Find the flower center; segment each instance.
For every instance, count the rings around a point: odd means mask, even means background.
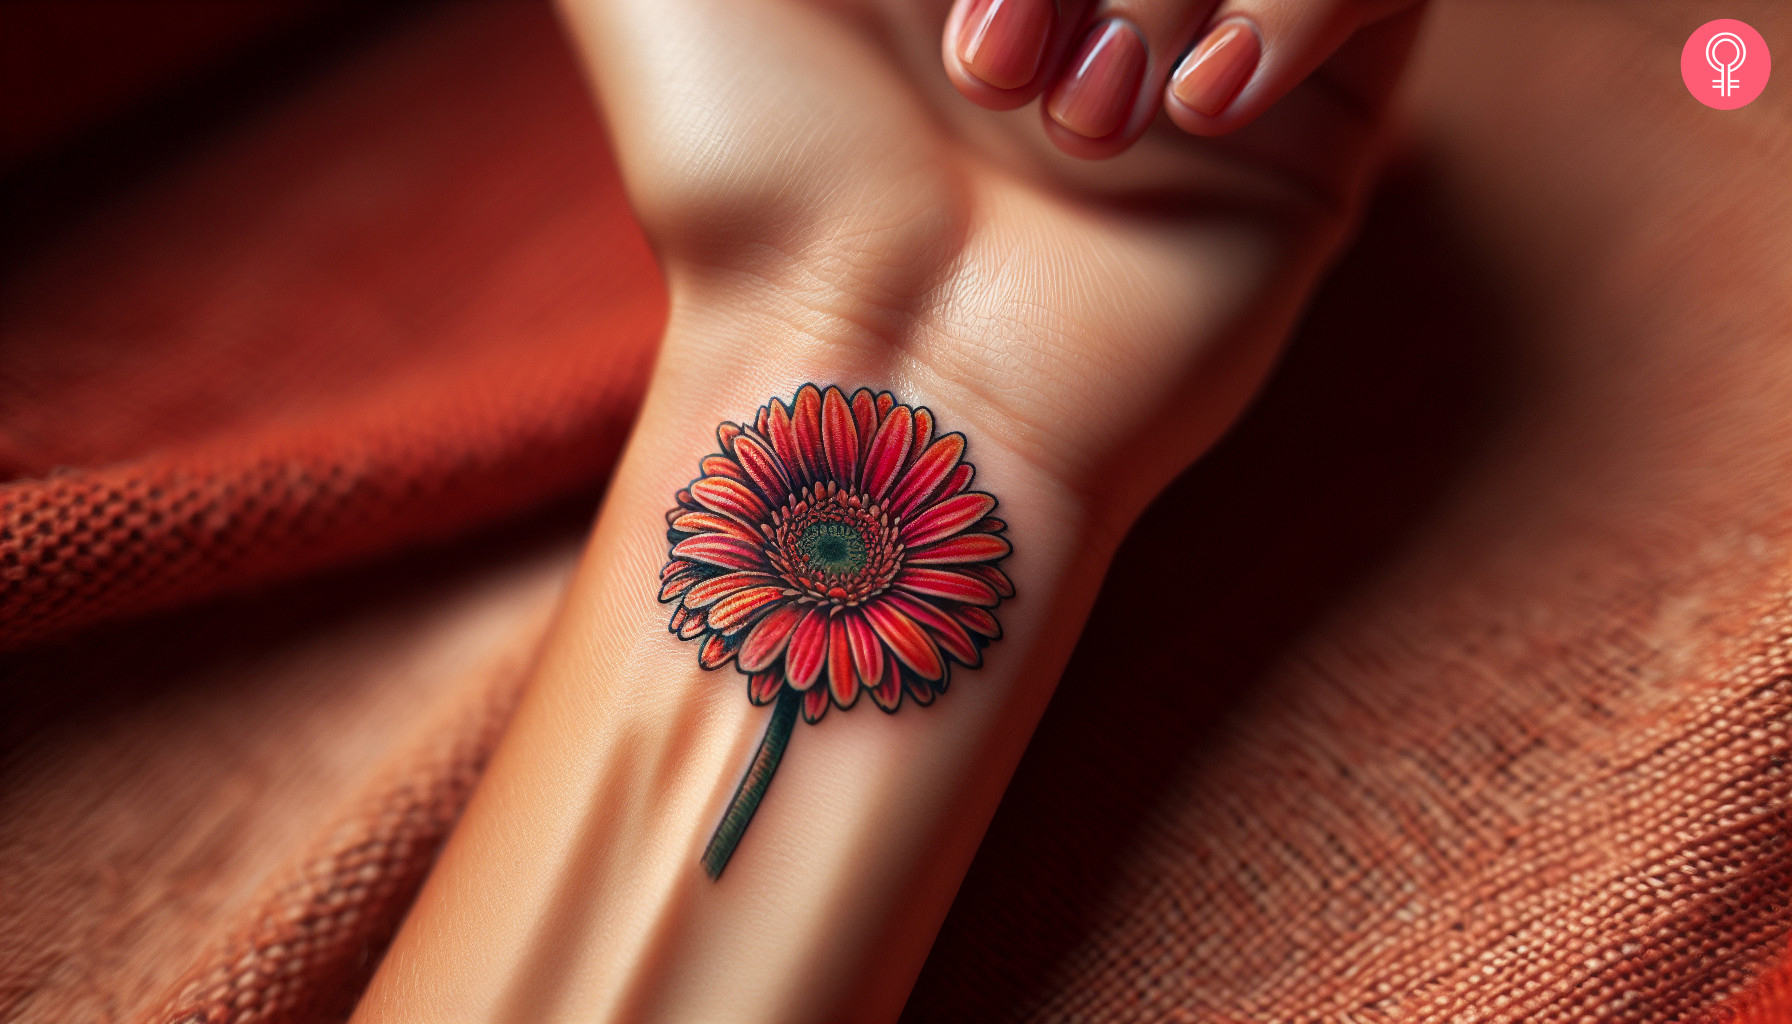
[[[822,572],[840,575],[853,575],[862,570],[868,559],[865,543],[855,530],[840,522],[823,521],[814,523],[804,530],[797,542],[797,546],[808,566]]]
[[[898,531],[885,512],[855,492],[840,489],[836,483],[817,483],[795,493],[762,530],[767,540],[765,550],[768,560],[793,588],[808,597],[837,604],[856,604],[887,589],[900,567],[903,550]]]

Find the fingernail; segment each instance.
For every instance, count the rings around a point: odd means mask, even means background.
[[[1261,54],[1261,43],[1253,26],[1241,20],[1233,20],[1214,29],[1184,61],[1172,79],[1171,92],[1182,103],[1205,116],[1214,117],[1222,113],[1237,95],[1256,68]]]
[[[1032,81],[1038,69],[1052,26],[1054,11],[1052,0],[976,0],[961,26],[959,56],[967,71],[987,84],[1000,89],[1018,88]]]
[[[1114,18],[1092,28],[1048,100],[1047,109],[1051,117],[1064,128],[1088,138],[1104,138],[1123,127],[1133,107],[1146,67],[1146,49],[1138,32],[1124,22]]]

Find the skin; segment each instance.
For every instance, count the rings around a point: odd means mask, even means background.
[[[666,338],[640,421],[522,704],[466,814],[357,1013],[355,1020],[893,1020],[1070,651],[1117,540],[1151,496],[1222,433],[1256,389],[1307,294],[1354,219],[1418,13],[1360,4],[1258,4],[1247,12],[1266,32],[1264,67],[1223,119],[1186,125],[1161,97],[1180,46],[1234,8],[1156,4],[1066,7],[1041,75],[1022,90],[991,96],[956,66],[954,35],[964,14],[910,0],[794,4],[732,0],[573,0],[564,11],[591,70],[634,204],[665,271],[672,302]],[[979,487],[998,495],[1016,550],[1005,566],[1020,592],[998,612],[1006,635],[933,706],[883,716],[864,703],[797,731],[764,803],[720,883],[704,876],[697,858],[765,726],[735,670],[701,671],[694,648],[668,635],[655,591],[665,555],[664,511],[714,443],[713,428],[809,381],[888,388],[967,436]],[[1129,128],[1091,147],[1020,106],[1047,90],[1083,24],[1112,11],[1138,22],[1155,55]]]

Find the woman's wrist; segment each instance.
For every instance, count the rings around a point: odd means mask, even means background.
[[[597,1018],[784,1020],[894,1016],[1057,678],[1106,564],[1110,543],[1058,477],[1001,442],[1011,432],[989,428],[995,413],[967,389],[928,386],[937,376],[893,346],[789,323],[788,311],[677,303],[651,394],[525,700],[467,814],[362,1007],[362,1020]],[[993,610],[1002,634],[967,665],[949,664],[951,687],[924,707],[907,691],[892,715],[867,698],[793,725],[785,755],[719,881],[706,874],[702,860],[777,707],[753,705],[739,659],[705,670],[696,648],[667,631],[676,606],[659,601],[668,554],[667,510],[718,445],[718,422],[751,424],[756,410],[774,396],[789,404],[809,381],[842,386],[837,402],[863,386],[931,414],[936,438],[961,428],[976,490],[999,498],[1000,533],[1014,548],[998,565],[1017,592]],[[953,641],[936,635],[941,662],[952,662]]]

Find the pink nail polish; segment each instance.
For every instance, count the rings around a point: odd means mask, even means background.
[[[1093,26],[1046,103],[1049,115],[1064,128],[1088,138],[1103,138],[1123,128],[1133,108],[1146,67],[1146,50],[1141,36],[1133,27],[1117,18]]]
[[[962,23],[958,54],[967,71],[985,83],[999,89],[1013,89],[1029,84],[1037,72],[1053,24],[1054,8],[1053,0],[977,0]]]
[[[1208,117],[1218,116],[1231,104],[1257,67],[1261,54],[1261,41],[1252,26],[1241,20],[1234,20],[1217,27],[1190,53],[1172,79],[1171,92],[1180,102]]]

